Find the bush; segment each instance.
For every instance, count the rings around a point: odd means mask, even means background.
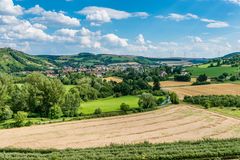
[[[27,112],[19,111],[14,115],[15,122],[15,126],[20,127],[26,125],[24,124],[25,120],[27,120],[28,113]]]
[[[198,82],[195,82],[191,85],[207,85],[212,83],[209,82],[202,82],[196,81]]]
[[[94,114],[101,114],[102,113],[102,109],[101,108],[97,108],[96,110],[95,108]]]
[[[53,119],[57,119],[63,116],[63,114],[60,106],[59,105],[55,105],[51,107],[49,111],[49,118]]]
[[[125,113],[130,110],[130,106],[128,104],[122,103],[120,106],[121,111],[125,112]]]
[[[157,105],[162,105],[162,103],[166,100],[162,97],[161,97],[157,99]]]
[[[174,78],[175,81],[179,81],[190,82],[191,80],[191,78],[190,74],[183,75],[177,74],[179,75],[175,75]]]
[[[197,81],[198,82],[205,82],[209,79],[208,78],[206,74],[202,74],[198,76]]]
[[[155,96],[163,96],[167,94],[162,90],[156,90],[151,93]]]
[[[140,96],[139,100],[138,105],[139,103],[139,107],[144,108],[142,109],[152,108],[156,106],[156,99],[152,94],[148,93],[144,93]]]
[[[9,106],[1,106],[0,109],[0,120],[7,120],[12,118],[13,113]]]
[[[237,77],[235,76],[231,76],[230,79],[230,81],[236,81],[237,79]]]
[[[179,104],[179,99],[176,93],[172,92],[170,95],[170,99],[173,104]]]

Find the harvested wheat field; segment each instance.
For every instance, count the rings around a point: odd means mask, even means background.
[[[186,82],[172,81],[161,81],[160,83],[161,87],[168,87],[183,86],[188,86],[192,85],[192,82]]]
[[[175,87],[164,88],[164,89],[169,91],[171,92],[175,92],[177,95],[178,93],[179,98],[182,99],[185,97],[183,96],[189,96],[206,95],[240,95],[240,85],[238,84],[231,84],[226,83],[224,84],[217,84],[205,85],[193,86]]]
[[[67,148],[81,148],[101,146],[109,145],[112,143],[135,143],[147,141],[154,143],[165,142],[169,142],[183,140],[195,140],[205,138],[221,138],[240,137],[240,120],[234,119],[196,108],[185,105],[179,105],[177,106],[172,106],[154,111],[123,116],[103,118],[79,121],[37,126],[0,130],[0,147],[40,148],[56,148],[60,149]]]
[[[116,82],[117,83],[121,83],[123,80],[121,78],[117,77],[108,77],[106,78],[102,78],[105,80],[109,82],[110,81]]]

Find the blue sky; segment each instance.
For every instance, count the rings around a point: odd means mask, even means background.
[[[154,57],[214,57],[223,55],[227,53],[240,50],[240,0],[138,0],[140,1],[132,0],[62,0],[0,0],[0,47],[11,47],[32,54],[75,54],[81,52],[87,52],[113,54],[136,55]]]

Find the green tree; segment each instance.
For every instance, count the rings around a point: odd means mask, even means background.
[[[63,114],[60,106],[56,104],[50,108],[49,111],[49,118],[53,119],[57,119],[63,116]]]
[[[155,79],[153,83],[153,91],[160,90],[160,83],[158,79]]]
[[[61,108],[62,108],[62,109],[64,116],[71,117],[76,116],[78,111],[78,109],[80,106],[81,99],[80,96],[79,91],[75,88],[71,89],[65,96],[65,99],[63,104]]]
[[[56,104],[58,104],[62,103],[65,91],[64,87],[60,80],[56,79],[51,79],[41,74],[36,73],[32,73],[34,74],[29,75],[26,80],[28,85],[29,85],[29,92],[31,96],[29,98],[29,103],[34,105],[32,107],[33,112],[36,112],[41,114],[42,116],[47,117],[49,112],[49,109]]]
[[[102,113],[102,109],[101,108],[97,108],[96,110],[95,108],[94,114],[101,114]]]
[[[14,115],[15,125],[19,127],[22,126],[24,126],[24,123],[27,119],[28,113],[27,112],[19,111],[15,114]]]
[[[29,94],[28,89],[26,85],[21,86],[15,85],[12,90],[10,94],[11,99],[10,101],[11,109],[15,114],[18,111],[24,111],[28,112],[30,110],[28,102],[30,94],[29,96]]]
[[[124,103],[123,102],[120,106],[121,111],[125,112],[125,113],[130,110],[130,106],[128,104]]]
[[[138,105],[139,103],[139,107],[146,109],[148,108],[152,108],[156,106],[156,99],[152,94],[148,93],[144,93],[140,96],[139,100]]]
[[[171,94],[170,92],[170,99],[173,104],[179,104],[180,102],[178,97],[176,93],[172,92]]]
[[[202,74],[197,77],[197,82],[205,82],[209,79],[208,78],[206,74]]]
[[[0,106],[0,120],[7,120],[12,118],[13,113],[9,106],[5,106],[7,105],[3,106]]]

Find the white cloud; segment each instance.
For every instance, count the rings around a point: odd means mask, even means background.
[[[34,26],[34,27],[42,30],[46,30],[47,28],[48,27],[42,24],[36,23],[32,25]]]
[[[192,20],[190,19],[200,20],[202,22],[209,23],[205,26],[208,28],[225,28],[230,26],[227,22],[219,21],[205,18],[201,18],[198,16],[190,13],[182,15],[183,14],[172,13],[167,16],[161,16],[163,15],[156,16],[156,18],[163,19],[173,20],[178,22],[186,20]]]
[[[202,38],[201,38],[197,36],[188,36],[189,39],[194,43],[202,43],[203,42]]]
[[[145,40],[143,35],[141,34],[139,34],[136,38],[136,42],[139,44],[144,45],[145,44]]]
[[[23,13],[23,9],[22,7],[18,5],[14,5],[13,1],[11,0],[0,0],[0,14],[5,15],[16,15],[14,16],[22,15]]]
[[[1,21],[0,31],[5,31],[1,33],[0,36],[5,37],[6,39],[10,39],[23,40],[30,39],[35,41],[36,40],[43,40],[43,41],[47,40],[51,40],[52,38],[51,36],[47,34],[41,29],[39,28],[44,27],[39,24],[32,25],[29,21],[25,20],[20,20],[13,16],[0,16],[0,23]]]
[[[198,19],[198,16],[190,13],[184,14],[171,13],[167,16],[163,16],[161,15],[155,17],[161,19],[166,19],[173,20],[178,22],[181,21],[194,19]]]
[[[240,0],[224,0],[227,2],[238,5],[240,6]]]
[[[199,19],[203,22],[209,23],[206,25],[206,27],[211,28],[224,28],[229,27],[229,24],[226,22],[213,20],[204,18],[201,18],[203,19]]]
[[[113,20],[117,20],[126,19],[130,17],[138,17],[145,18],[149,16],[148,13],[144,12],[135,12],[131,13],[124,11],[117,10],[109,8],[99,7],[93,6],[89,6],[91,7],[86,7],[76,13],[78,13],[84,15],[85,15],[87,20],[91,22],[91,25],[101,25],[101,24],[110,22]]]
[[[75,36],[78,31],[78,30],[69,29],[65,28],[61,29],[60,29],[56,31],[56,34],[59,35],[64,36],[75,37]]]
[[[34,22],[46,24],[51,25],[57,25],[57,24],[65,26],[80,26],[80,21],[79,19],[67,16],[62,12],[48,11],[46,11],[38,5],[37,5],[34,7],[29,9],[24,13],[35,14],[40,16],[32,18],[33,23]]]
[[[35,6],[25,11],[25,13],[30,14],[34,14],[39,15],[44,12],[46,11],[38,5],[35,5]]]
[[[121,46],[119,47],[124,47],[128,46],[128,40],[126,39],[121,38],[114,34],[108,34],[103,36],[103,40],[105,41],[107,46],[112,46],[117,47]]]

